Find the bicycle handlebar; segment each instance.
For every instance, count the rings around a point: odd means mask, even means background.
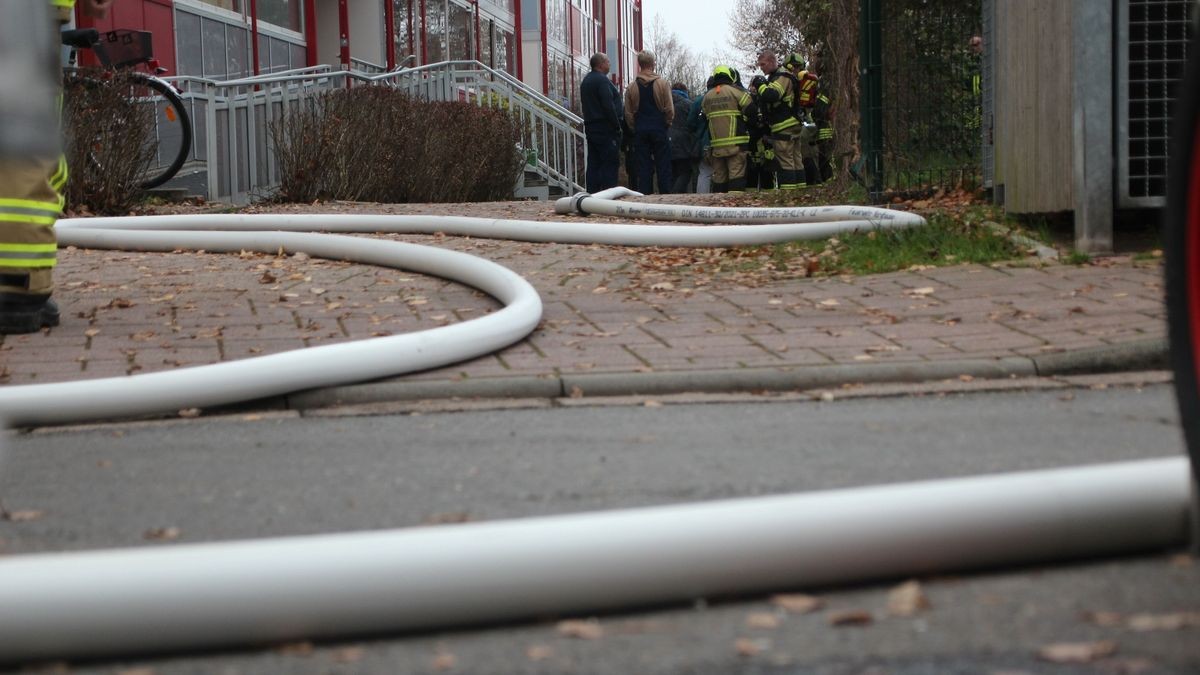
[[[100,40],[100,34],[98,30],[94,28],[83,28],[79,29],[70,29],[61,31],[61,41],[63,45],[72,47],[78,49],[86,49],[91,48],[97,44]]]

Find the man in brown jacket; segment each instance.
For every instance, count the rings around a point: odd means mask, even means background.
[[[675,112],[669,83],[655,74],[656,60],[654,54],[648,51],[638,52],[639,76],[626,88],[624,112],[626,122],[634,132],[634,150],[637,160],[638,174],[636,184],[640,192],[650,194],[654,192],[654,177],[657,173],[658,193],[669,193],[672,184],[671,165],[671,151],[668,130],[673,121]]]

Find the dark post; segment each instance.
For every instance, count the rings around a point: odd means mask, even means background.
[[[860,122],[864,168],[863,172],[870,198],[876,200],[883,191],[883,176],[882,61],[881,0],[860,0],[860,83],[861,99]]]

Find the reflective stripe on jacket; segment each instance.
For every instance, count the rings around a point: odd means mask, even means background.
[[[711,147],[715,148],[742,145],[747,145],[750,139],[746,122],[747,111],[753,104],[751,96],[746,92],[728,84],[719,84],[704,96],[702,107],[704,113],[707,118],[711,137]]]
[[[781,68],[769,75],[768,83],[761,86],[759,90],[760,97],[764,110],[764,116],[772,133],[779,133],[799,126],[801,122],[795,115],[794,106],[795,94],[792,76]]]

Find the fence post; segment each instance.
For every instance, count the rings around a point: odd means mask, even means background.
[[[1074,0],[1072,8],[1073,54],[1074,79],[1073,88],[1073,116],[1075,211],[1075,247],[1089,253],[1111,252],[1113,244],[1112,238],[1115,198],[1113,135],[1113,4],[1092,0]]]
[[[883,184],[882,73],[882,61],[881,0],[860,0],[860,122],[863,159],[863,172],[870,199],[876,199],[883,193]]]
[[[207,82],[204,85],[205,99],[205,125],[206,129],[205,144],[208,198],[208,202],[216,202],[220,201],[217,129],[216,110],[216,86]]]

